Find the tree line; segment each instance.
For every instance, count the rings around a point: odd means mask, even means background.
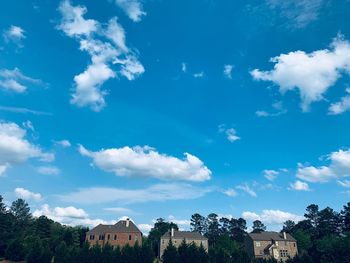
[[[17,199],[8,208],[4,203],[0,194],[0,258],[16,261],[24,260],[29,263],[34,262],[81,263],[100,262],[104,263],[115,262],[136,263],[140,262],[149,263],[154,262],[159,255],[160,237],[173,228],[178,230],[178,226],[172,222],[168,222],[162,218],[157,219],[148,236],[143,238],[141,246],[137,244],[133,247],[114,248],[108,244],[102,247],[96,245],[90,246],[85,241],[85,235],[89,228],[81,226],[65,226],[44,216],[34,218],[30,212],[29,205],[22,199]],[[338,212],[328,207],[321,210],[314,204],[307,206],[305,214],[305,219],[297,223],[290,221],[285,222],[282,231],[288,232],[297,240],[299,255],[288,262],[292,263],[307,262],[307,263],[350,262],[350,201]],[[188,244],[184,242],[177,248],[170,242],[163,256],[163,263],[201,262],[205,263],[264,262],[274,262],[273,260],[265,261],[257,261],[249,257],[244,248],[244,240],[247,234],[247,222],[242,218],[230,218],[220,217],[214,213],[204,216],[197,213],[191,216],[191,230],[200,233],[208,238],[209,248],[207,253],[203,247],[197,247],[193,244]],[[253,232],[265,231],[266,227],[262,222],[255,220],[252,227]]]

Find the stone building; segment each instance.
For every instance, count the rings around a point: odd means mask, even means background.
[[[162,258],[164,251],[167,247],[171,239],[173,244],[177,249],[183,241],[184,239],[187,245],[193,243],[200,248],[201,244],[207,252],[208,250],[208,239],[197,232],[183,231],[179,231],[172,229],[168,232],[163,235],[160,240],[160,245],[159,254],[160,258]]]
[[[250,233],[246,236],[245,241],[245,247],[249,255],[258,259],[268,259],[273,258],[279,261],[285,261],[289,258],[292,258],[296,256],[298,252],[296,240],[290,235],[284,232],[283,233],[273,232],[269,232],[265,232],[257,233]]]
[[[128,244],[133,247],[137,241],[139,245],[142,245],[142,233],[132,221],[128,219],[125,220],[121,220],[113,225],[104,225],[100,224],[91,230],[86,233],[86,242],[87,240],[92,247],[96,243],[102,246],[108,243],[115,247],[119,246],[122,247]]]

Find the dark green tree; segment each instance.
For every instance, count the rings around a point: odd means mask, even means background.
[[[204,234],[206,231],[206,222],[205,217],[197,213],[196,213],[191,216],[191,221],[190,223],[191,227],[191,231],[201,233],[199,234]]]
[[[59,245],[56,247],[54,257],[54,262],[57,263],[71,263],[72,259],[70,253],[70,252],[65,242],[61,241]]]
[[[341,212],[342,228],[343,232],[350,232],[350,202],[347,203],[347,204],[343,206],[343,210]]]
[[[255,220],[254,222],[253,220],[253,227],[252,225],[253,231],[251,232],[256,233],[260,233],[265,231],[266,230],[266,226],[259,220]]]
[[[285,221],[282,229],[282,232],[291,233],[292,233],[295,226],[295,222],[291,220],[287,220],[286,223]]]
[[[5,258],[12,261],[20,261],[24,259],[24,247],[21,242],[20,240],[16,239],[11,241],[10,241],[7,247],[5,254]]]
[[[166,249],[165,249],[162,257],[163,263],[182,263],[179,261],[179,257],[178,252],[175,246],[173,244],[171,239],[170,241]]]
[[[219,237],[220,235],[220,231],[219,224],[218,215],[214,213],[212,213],[208,215],[206,220],[208,229],[206,235],[206,236],[208,239],[209,245],[213,245]]]

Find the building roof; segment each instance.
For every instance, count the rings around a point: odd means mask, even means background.
[[[129,221],[129,225],[127,228],[127,220],[120,220],[120,221],[113,225],[106,225],[100,224],[94,228],[87,232],[87,234],[94,234],[113,233],[142,233],[137,227],[130,219]]]
[[[207,238],[203,236],[199,233],[198,232],[182,231],[178,231],[174,230],[174,236],[171,238],[178,239],[185,239],[202,240],[207,240]],[[160,238],[163,239],[170,239],[171,233],[171,231],[170,231],[166,233]]]
[[[296,241],[290,234],[286,233],[286,239],[284,239],[283,233],[273,232],[267,231],[263,231],[265,232],[257,233],[250,233],[248,234],[251,239],[255,241],[268,241],[272,240],[279,241],[289,241],[296,242]]]

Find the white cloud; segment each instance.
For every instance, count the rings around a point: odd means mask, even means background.
[[[151,230],[153,227],[153,225],[149,224],[139,224],[137,225],[139,229],[144,235],[148,235],[148,234]]]
[[[8,29],[3,32],[3,36],[6,42],[13,42],[19,47],[23,47],[22,42],[22,40],[26,38],[25,33],[25,32],[21,27],[17,26],[11,25],[9,29]]]
[[[224,124],[222,124],[218,126],[218,131],[221,133],[225,133],[225,134],[227,138],[230,142],[234,142],[241,139],[237,134],[236,130],[233,128],[226,128],[226,125]]]
[[[211,176],[211,172],[203,163],[200,159],[195,156],[184,152],[185,158],[181,159],[163,154],[158,153],[155,149],[148,146],[136,146],[132,148],[127,146],[120,148],[114,148],[93,152],[86,149],[80,145],[79,150],[82,155],[92,158],[94,165],[105,171],[114,173],[118,176],[143,177],[150,177],[167,180],[172,179],[176,180],[195,181],[199,182],[202,181],[209,180]]]
[[[288,220],[291,220],[297,222],[303,220],[303,217],[298,215],[287,212],[286,212],[279,210],[263,210],[261,214],[260,215],[256,213],[250,211],[246,211],[242,213],[242,218],[247,219],[245,220],[252,221],[259,220],[267,224],[281,224]]]
[[[71,146],[71,144],[69,140],[63,139],[64,140],[56,141],[55,140],[55,144],[62,146],[64,148],[72,147]]]
[[[60,173],[60,169],[54,166],[41,166],[37,168],[37,170],[40,174],[47,175],[58,175]]]
[[[269,181],[273,181],[279,174],[279,172],[274,170],[264,170],[263,173],[265,178],[269,180]]]
[[[195,73],[193,75],[194,78],[203,78],[204,77],[204,73],[202,70],[201,72]]]
[[[350,176],[350,149],[344,150],[340,150],[330,153],[327,158],[331,163],[327,166],[320,166],[320,167],[299,165],[297,172],[297,177],[304,180],[308,182],[320,183],[324,183],[338,178],[341,178]]]
[[[350,74],[350,43],[341,36],[337,36],[331,44],[330,49],[317,50],[311,53],[307,53],[303,51],[297,51],[271,58],[271,62],[275,63],[273,71],[262,71],[258,69],[254,69],[251,74],[255,80],[271,81],[280,87],[279,89],[282,94],[290,90],[298,89],[301,99],[301,106],[304,111],[308,111],[310,103],[322,100],[324,95],[331,86],[333,86],[343,73]]]
[[[142,189],[124,189],[120,188],[98,187],[80,189],[79,191],[60,196],[60,199],[66,202],[70,202],[82,204],[88,204],[111,203],[111,202],[120,204],[143,203],[150,202],[176,200],[186,200],[199,198],[212,191],[211,189],[205,188],[199,188],[186,184],[158,184]],[[92,195],[95,198],[91,198]]]
[[[168,221],[171,222],[175,223],[176,224],[181,228],[189,229],[190,227],[190,225],[191,221],[186,219],[176,219],[175,216],[171,215],[168,216]]]
[[[299,180],[298,180],[295,182],[290,184],[290,188],[293,190],[300,191],[310,191],[309,185],[306,183]]]
[[[223,191],[224,194],[228,196],[233,197],[237,196],[238,194],[234,189],[230,188],[228,189]]]
[[[344,181],[338,180],[337,183],[342,186],[348,188],[350,188],[350,180],[342,180]]]
[[[288,110],[284,109],[282,101],[278,101],[272,104],[272,106],[273,110],[270,112],[263,110],[259,110],[254,113],[259,117],[276,117],[286,113],[287,111]]]
[[[181,62],[181,68],[184,73],[188,72],[187,71],[187,64],[183,62],[182,64]]]
[[[227,78],[232,79],[232,75],[233,65],[228,65],[230,64],[226,65],[225,64],[223,73]]]
[[[342,97],[340,101],[335,103],[332,103],[329,108],[329,114],[332,115],[336,115],[341,114],[349,110],[350,108],[350,95],[346,95],[347,96]],[[349,94],[350,94],[350,88],[347,88],[346,91]]]
[[[236,186],[236,190],[237,189],[241,190],[245,192],[251,196],[253,197],[257,197],[257,195],[255,191],[247,184],[244,184]]]
[[[40,193],[35,193],[23,188],[16,188],[15,191],[16,197],[24,199],[28,201],[28,200],[32,199],[36,201],[41,201],[42,199],[42,197]]]
[[[0,88],[10,91],[18,93],[22,93],[26,91],[29,84],[40,85],[45,85],[42,81],[38,79],[34,79],[24,75],[18,68],[16,68],[12,70],[6,69],[0,69]]]
[[[137,22],[141,21],[142,17],[146,15],[146,12],[143,11],[143,7],[141,1],[137,0],[115,0],[115,2],[128,16],[132,21]]]
[[[281,16],[286,18],[291,21],[291,27],[301,28],[318,19],[320,10],[322,6],[326,1],[322,0],[285,0],[281,1],[277,0],[267,0],[267,4],[271,9],[275,9],[280,12]]]
[[[17,164],[23,163],[29,159],[34,158],[38,159],[41,161],[51,161],[54,159],[54,155],[50,153],[46,153],[42,151],[39,147],[35,145],[30,143],[26,138],[26,130],[18,126],[17,123],[0,121],[0,165],[2,173],[4,173],[6,169]]]
[[[133,80],[140,75],[144,73],[144,68],[137,58],[137,52],[127,47],[124,28],[118,22],[116,17],[110,19],[106,25],[95,20],[91,19],[85,19],[83,16],[88,12],[85,6],[72,6],[68,0],[60,2],[59,10],[62,15],[62,19],[58,29],[63,31],[68,36],[76,39],[80,44],[80,50],[88,53],[91,58],[91,62],[84,71],[74,77],[75,85],[75,89],[70,102],[80,107],[88,106],[95,111],[100,111],[105,105],[105,98],[107,91],[101,89],[102,85],[110,79],[115,78],[119,75],[125,77],[129,80]]]
[[[19,113],[28,114],[26,113],[37,115],[52,115],[51,113],[39,111],[28,109],[26,108],[16,107],[0,106],[0,110],[2,111],[6,111],[10,112]]]
[[[117,222],[115,220],[111,221],[107,221],[100,219],[91,219],[87,213],[82,209],[76,208],[72,206],[66,207],[60,207],[50,208],[48,204],[44,204],[38,209],[33,212],[33,216],[36,217],[45,216],[53,220],[63,224],[72,226],[81,225],[87,226],[94,227],[99,224],[113,224]]]

